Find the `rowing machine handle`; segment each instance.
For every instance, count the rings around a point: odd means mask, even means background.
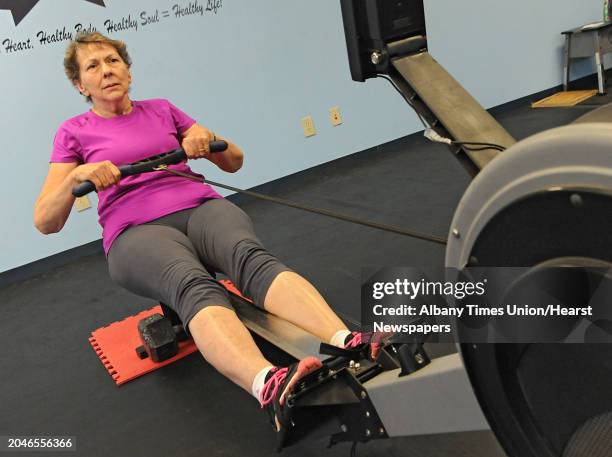
[[[154,166],[175,164],[188,159],[183,149],[178,149],[158,156],[158,160],[155,161]],[[152,171],[152,162],[140,162],[142,163],[129,164],[118,167],[122,178],[149,171]],[[84,181],[73,188],[72,193],[75,197],[82,197],[95,190],[95,185],[90,181]],[[228,146],[227,142],[223,141],[214,141],[209,143],[209,151],[212,153],[222,152],[226,150]]]

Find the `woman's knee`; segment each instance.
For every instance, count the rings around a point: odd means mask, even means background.
[[[236,283],[241,290],[255,301],[256,305],[263,306],[266,294],[272,283],[281,273],[293,271],[277,259],[278,258],[265,249],[260,244],[249,241],[241,241],[236,247],[233,253],[232,268],[232,274]]]
[[[193,335],[193,328],[202,328],[212,318],[220,313],[225,313],[230,312],[235,313],[235,311],[228,299],[217,302],[200,303],[196,306],[188,310],[184,310],[184,315],[179,314],[183,323],[185,328]]]

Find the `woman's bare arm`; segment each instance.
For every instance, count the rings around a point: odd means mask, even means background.
[[[59,232],[64,225],[69,215],[75,199],[71,192],[72,189],[76,183],[70,173],[79,165],[76,163],[50,163],[48,173],[46,179],[40,194],[36,202],[34,212],[34,223],[37,229],[43,234],[47,234]]]
[[[45,182],[35,205],[34,214],[34,224],[39,231],[44,234],[57,233],[62,229],[68,218],[75,200],[72,191],[73,187],[82,182],[88,180],[93,182],[97,190],[102,190],[120,181],[120,173],[117,167],[109,161],[81,165],[74,163],[51,163]]]
[[[181,144],[188,157],[193,159],[198,158],[205,157],[215,164],[224,171],[232,173],[237,171],[242,167],[244,155],[240,148],[225,138],[218,135],[214,135],[210,130],[196,123],[189,128],[183,135],[183,139]],[[225,151],[218,153],[208,153],[208,143],[214,139],[228,142],[228,147]],[[202,148],[206,149],[202,153]]]

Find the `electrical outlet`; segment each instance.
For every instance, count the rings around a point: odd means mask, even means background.
[[[85,210],[91,208],[91,203],[88,197],[86,196],[82,196],[84,197],[79,197],[75,199],[74,205],[77,211],[80,212]]]
[[[343,123],[341,114],[338,106],[335,106],[329,109],[330,117],[330,121],[333,126],[337,126],[342,124]]]
[[[315,129],[314,122],[311,116],[306,116],[301,119],[301,122],[305,138],[306,137],[308,137],[316,135],[316,131]]]

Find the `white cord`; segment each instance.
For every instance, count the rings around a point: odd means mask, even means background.
[[[438,134],[435,130],[431,128],[427,128],[424,132],[424,136],[428,139],[433,142],[441,143],[450,145],[452,144],[452,140],[448,138],[446,138]]]

